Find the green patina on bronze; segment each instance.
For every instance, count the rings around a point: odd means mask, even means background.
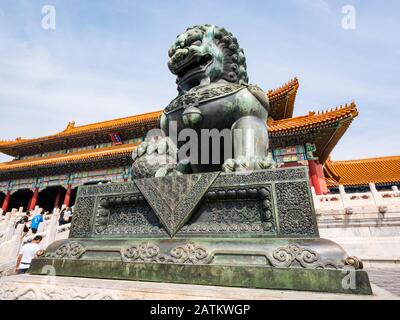
[[[168,65],[170,70],[177,78],[178,94],[163,111],[160,120],[160,128],[162,132],[160,139],[145,141],[133,154],[134,161],[132,169],[134,179],[159,176],[216,171],[229,172],[272,168],[275,164],[268,155],[268,134],[266,124],[269,108],[268,96],[256,85],[249,85],[244,53],[233,34],[224,29],[214,25],[200,25],[189,28],[177,37],[170,49]],[[183,148],[187,143],[177,138],[188,129],[199,131],[204,130],[230,130],[228,148],[225,144],[218,150],[205,147],[209,140],[198,135],[198,146],[189,152],[198,153],[201,160],[204,153],[213,158],[213,153],[218,153],[218,161],[204,163],[191,159],[183,165],[175,150]],[[255,137],[252,142],[247,138],[241,139],[232,135],[235,130],[245,133],[252,130]],[[161,151],[160,144],[164,145],[167,139],[171,149]],[[164,162],[167,153],[169,162]],[[236,150],[247,150],[241,153]],[[252,148],[254,143],[257,148]],[[170,128],[175,125],[176,129]]]
[[[168,136],[168,123],[177,121],[177,134],[188,127],[197,129],[240,130],[246,134],[255,132],[255,140],[233,136],[234,157],[216,165],[194,164],[189,161],[171,162],[178,147],[167,137],[143,142],[133,153],[133,182],[85,186],[79,187],[69,239],[58,241],[50,245],[43,256],[33,261],[31,268],[32,274],[45,274],[47,265],[53,265],[57,275],[65,276],[169,282],[256,288],[283,289],[362,294],[372,294],[367,274],[362,270],[362,264],[356,257],[351,257],[337,244],[330,240],[320,239],[310,187],[307,167],[276,168],[273,159],[268,154],[268,134],[266,124],[268,109],[268,100],[260,88],[247,84],[248,80],[244,55],[235,37],[224,29],[209,25],[191,27],[178,37],[169,52],[169,68],[177,77],[179,94],[164,111],[160,122],[162,131]],[[350,285],[345,281],[350,276]]]
[[[342,284],[343,278],[346,274],[339,270],[317,270],[276,268],[245,266],[221,265],[194,265],[162,264],[126,263],[118,261],[92,260],[54,260],[42,259],[35,260],[32,266],[33,274],[46,275],[46,272],[40,272],[45,266],[52,265],[58,276],[79,276],[83,277],[158,282],[165,282],[186,284],[209,285],[254,288],[262,288],[288,290],[294,290],[368,295],[372,294],[367,273],[363,271],[355,271],[355,284],[354,288],[345,289]]]
[[[246,67],[246,60],[243,49],[239,47],[237,39],[229,32],[225,29],[214,25],[199,25],[187,29],[186,31],[178,36],[168,52],[170,58],[168,64],[169,68],[173,74],[178,75],[178,85],[186,74],[182,74],[182,70],[186,71],[188,66],[192,64],[197,64],[197,67],[202,66],[198,62],[203,59],[206,65],[210,64],[206,69],[205,74],[210,76],[210,81],[214,82],[220,79],[235,83],[244,84],[248,83],[248,77]]]
[[[148,193],[143,184],[141,192],[133,182],[81,187],[78,193],[76,212],[69,239],[56,242],[49,246],[44,256],[35,260],[31,267],[32,274],[42,274],[47,270],[41,268],[46,264],[54,265],[57,275],[203,284],[264,288],[306,290],[370,294],[370,287],[366,274],[357,270],[354,289],[347,289],[341,284],[346,275],[345,267],[347,255],[343,249],[332,241],[319,238],[306,167],[257,171],[245,175],[221,174],[203,182],[212,184],[201,198],[188,222],[173,234],[169,234],[162,224],[175,217],[172,211],[159,221],[147,200],[157,209],[159,201],[166,201],[172,205],[174,200],[183,202],[179,205],[184,207],[187,200],[187,194],[176,196],[176,192],[197,192],[195,183],[186,191],[178,184],[179,176],[160,178],[166,186],[154,193]],[[130,221],[125,219],[129,216],[136,219]],[[148,197],[154,197],[146,200],[142,192]],[[188,210],[194,207],[191,202]]]

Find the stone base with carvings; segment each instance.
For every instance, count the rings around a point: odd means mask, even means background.
[[[34,260],[31,266],[31,273],[39,275],[47,275],[50,269],[56,275],[63,276],[150,281],[255,288],[283,289],[326,292],[372,294],[367,273],[361,270],[346,270],[343,261],[346,256],[342,248],[329,240],[321,239],[194,239],[101,240],[62,240],[51,245],[45,257]],[[354,280],[349,278],[354,275]]]
[[[312,292],[284,290],[250,289],[214,286],[135,281],[92,279],[87,278],[20,275],[0,278],[0,300],[117,300],[204,300],[329,300],[398,300],[399,297],[383,289],[372,284],[373,294],[369,295]]]
[[[303,167],[226,174],[215,172],[135,180],[134,182],[79,187],[69,239],[57,242],[47,248],[45,255],[33,261],[31,268],[33,274],[45,274],[47,265],[54,267],[57,275],[118,279],[219,285],[258,288],[269,288],[370,294],[371,290],[367,274],[360,270],[354,271],[354,285],[349,289],[342,285],[345,275],[343,269],[348,262],[357,268],[361,267],[356,259],[350,259],[341,247],[331,241],[320,239],[309,184],[307,169]]]

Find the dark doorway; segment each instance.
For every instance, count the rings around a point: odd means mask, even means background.
[[[65,194],[65,189],[59,186],[55,186],[53,187],[49,187],[45,189],[40,192],[38,200],[37,205],[42,208],[46,211],[52,212],[56,203],[57,197],[58,199],[58,207],[61,207]]]
[[[2,207],[3,203],[6,196],[7,195],[2,192],[0,192],[0,210]]]
[[[76,200],[77,192],[78,187],[76,187],[72,189],[70,201],[69,207],[75,206],[74,205]]]
[[[110,182],[110,180],[98,180],[96,181],[92,181],[84,183],[84,185],[94,185],[101,184],[105,184]]]
[[[32,197],[33,193],[34,192],[29,189],[21,189],[11,195],[11,199],[9,207],[9,212],[13,209],[17,209],[18,210],[22,206],[24,211],[27,211],[29,203]]]

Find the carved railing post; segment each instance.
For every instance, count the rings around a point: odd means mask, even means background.
[[[12,244],[11,257],[12,259],[15,258],[14,263],[16,262],[16,259],[19,253],[19,252],[23,239],[22,235],[24,227],[24,224],[19,224],[16,229],[15,232],[13,240],[11,246]]]
[[[343,185],[339,185],[339,189],[341,201],[343,208],[343,209],[346,214],[350,214],[352,213],[352,209],[349,197],[348,196]]]
[[[384,205],[383,200],[381,194],[378,192],[374,183],[369,183],[369,187],[375,204],[377,208],[379,213],[383,213],[382,214],[387,212],[387,207]]]
[[[314,205],[316,212],[317,215],[321,214],[321,205],[320,200],[317,195],[314,187],[312,185],[311,187],[311,191],[314,204]]]
[[[39,234],[45,232],[47,228],[47,224],[45,220],[44,222],[40,223],[40,225],[39,225],[37,233]]]
[[[9,213],[6,213],[5,217],[2,222],[2,224],[0,224],[0,231],[5,231],[7,229],[9,222],[11,218],[11,212],[7,212]]]
[[[46,230],[46,232],[43,245],[41,246],[45,249],[49,245],[56,239],[58,223],[58,215],[54,214],[53,214],[49,222],[48,223]]]
[[[17,258],[20,248],[22,241],[22,234],[24,225],[20,223],[17,227],[12,237],[7,241],[3,242],[0,246],[0,272],[5,271],[15,266]]]
[[[9,240],[14,236],[15,232],[15,224],[18,217],[16,215],[12,215],[12,216],[9,221],[7,229],[5,236],[4,241],[8,241]]]

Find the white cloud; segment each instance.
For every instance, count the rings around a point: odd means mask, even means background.
[[[80,124],[104,120],[162,109],[162,103],[168,103],[168,96],[154,95],[155,91],[161,91],[158,84],[149,85],[144,82],[121,78],[113,78],[95,70],[74,69],[67,64],[54,64],[49,57],[49,53],[46,48],[38,46],[32,46],[25,43],[7,39],[2,41],[9,50],[0,50],[0,116],[6,120],[1,127],[1,139],[12,139],[19,136],[28,137],[51,134],[61,131],[66,125],[68,121],[75,120]],[[170,97],[174,96],[171,91]]]

